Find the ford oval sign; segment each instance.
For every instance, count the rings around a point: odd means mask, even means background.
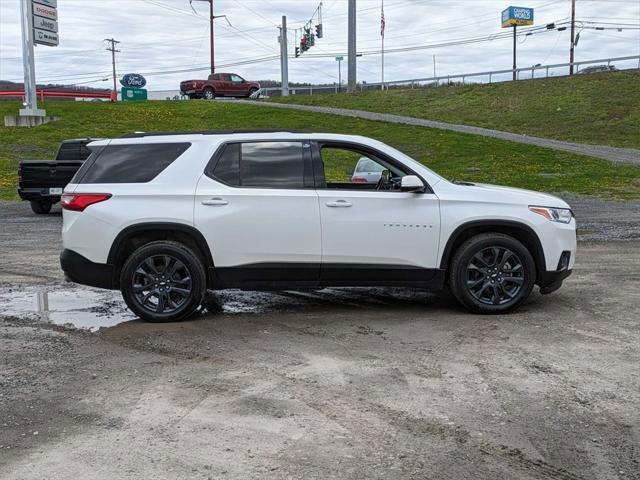
[[[142,75],[134,73],[128,73],[123,76],[120,80],[121,85],[125,87],[132,88],[143,88],[146,84],[146,79]]]

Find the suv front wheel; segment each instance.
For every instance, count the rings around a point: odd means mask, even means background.
[[[167,322],[183,320],[194,314],[202,302],[206,291],[206,274],[202,262],[193,251],[181,243],[170,241],[156,241],[143,246],[134,251],[125,262],[121,271],[120,282],[122,295],[129,308],[142,319],[152,322]]]
[[[523,244],[514,238],[500,233],[489,233],[475,236],[463,243],[457,250],[452,260],[449,280],[451,289],[458,301],[472,312],[487,314],[506,313],[515,309],[527,299],[533,288],[536,278],[535,262],[531,254]]]

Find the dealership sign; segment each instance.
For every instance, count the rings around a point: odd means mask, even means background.
[[[502,27],[532,25],[534,22],[534,10],[531,8],[511,6],[502,11]]]
[[[31,24],[33,32],[33,39],[34,43],[49,46],[56,46],[59,44],[58,29],[58,23],[57,0],[31,0]]]
[[[132,88],[143,88],[146,84],[146,79],[142,75],[134,73],[130,73],[124,75],[120,80],[121,85],[125,87]]]

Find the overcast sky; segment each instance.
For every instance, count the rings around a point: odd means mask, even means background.
[[[118,75],[135,71],[146,75],[149,90],[175,89],[180,80],[206,77],[209,59],[208,26],[208,2],[193,1],[194,12],[186,0],[58,0],[60,45],[56,48],[41,46],[36,47],[36,70],[38,83],[53,82],[109,87],[112,83],[100,80],[111,75],[111,58],[103,39],[112,37],[120,41],[117,62]],[[303,0],[215,0],[215,15],[226,15],[231,26],[222,18],[216,20],[216,61],[222,71],[233,71],[249,79],[280,79],[279,60],[272,60],[248,65],[223,67],[229,63],[278,55],[277,28],[282,15],[287,15],[290,29],[299,28],[311,17],[319,2]],[[507,32],[500,28],[500,12],[513,2],[497,0],[386,0],[384,9],[386,21],[385,49],[439,43]],[[511,68],[512,41],[509,37],[481,43],[385,54],[385,80],[426,77],[432,75],[434,54],[438,75]],[[640,54],[640,30],[595,30],[583,29],[576,51],[576,60],[583,60]],[[19,9],[20,0],[0,0],[0,79],[22,81]],[[569,35],[567,31],[551,31],[518,39],[518,66],[568,62]],[[640,23],[640,0],[577,0],[577,19],[583,22],[608,22],[615,25]],[[308,54],[334,54],[347,52],[347,0],[325,0],[322,7],[324,36]],[[380,50],[380,0],[357,0],[357,46],[359,53]],[[290,81],[337,82],[337,63],[334,58],[313,58],[305,54],[289,61]],[[569,20],[571,0],[522,0],[514,5],[535,8],[535,25]],[[358,81],[380,81],[380,54],[358,57]],[[156,72],[202,68],[196,72],[160,74]],[[289,51],[293,53],[294,31],[289,29]],[[346,61],[343,65],[343,82],[346,78]]]

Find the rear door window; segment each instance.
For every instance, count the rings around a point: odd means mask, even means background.
[[[192,143],[158,143],[150,144],[109,145],[95,151],[78,172],[71,183],[145,183],[151,181],[189,148]]]
[[[208,175],[230,186],[262,188],[277,188],[298,189],[314,187],[310,153],[308,148],[304,148],[303,142],[295,142],[278,141],[274,142],[258,142],[236,143],[226,144],[212,171],[206,171]]]

